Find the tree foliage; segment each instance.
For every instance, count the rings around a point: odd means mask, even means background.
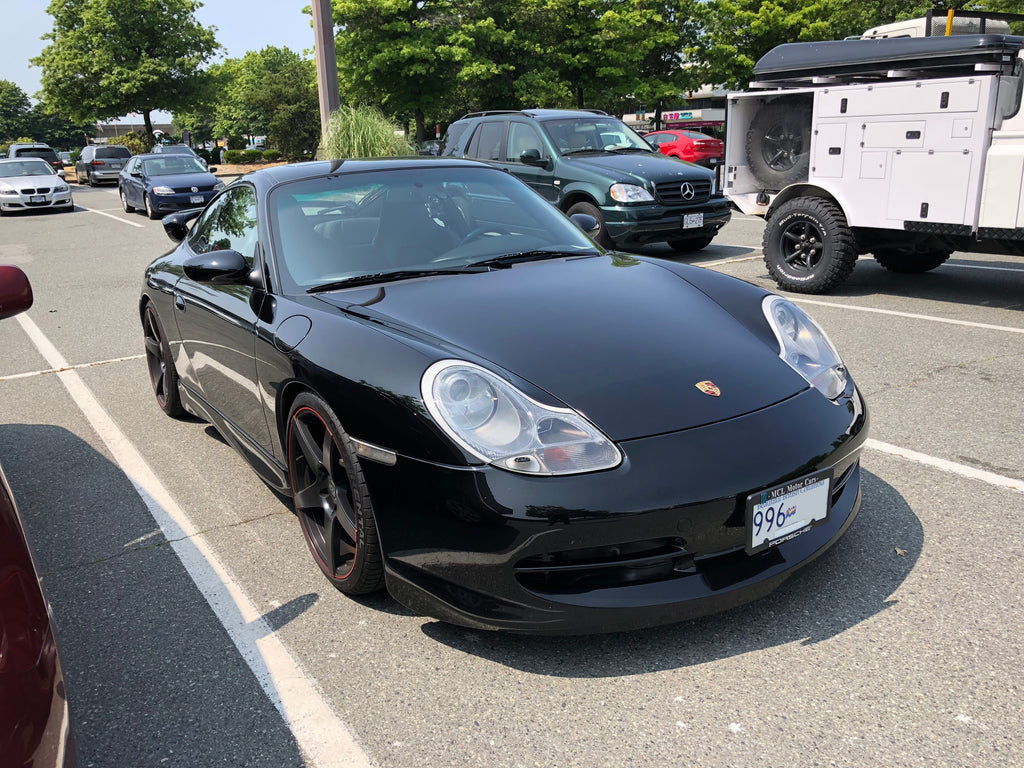
[[[26,132],[31,106],[29,99],[19,86],[10,81],[0,79],[0,140],[9,140]]]
[[[202,67],[218,49],[213,28],[205,28],[195,20],[194,13],[201,4],[196,0],[52,0],[47,10],[54,20],[53,30],[43,37],[51,42],[32,63],[41,67],[44,101],[59,105],[62,112],[76,122],[113,118],[131,112],[143,113],[147,131],[152,132],[151,111],[159,109],[175,112],[189,107],[203,78]]]

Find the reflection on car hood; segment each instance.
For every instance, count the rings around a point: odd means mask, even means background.
[[[572,163],[574,167],[583,166],[594,168],[605,174],[633,176],[641,186],[646,179],[654,183],[686,179],[710,178],[712,174],[702,167],[659,154],[641,153],[603,153],[601,154],[576,154],[567,156],[565,160]]]
[[[53,187],[59,183],[64,184],[63,180],[55,174],[41,174],[39,175],[11,177],[0,178],[0,187],[19,190],[24,188]]]
[[[440,357],[460,357],[459,347],[523,378],[587,416],[614,441],[680,430],[730,418],[774,404],[808,387],[805,381],[777,357],[777,353],[691,284],[654,262],[619,255],[528,263],[487,273],[424,278],[321,295],[322,299],[374,320],[419,334],[426,332],[446,342]],[[711,380],[720,390],[720,397],[703,393],[696,384]],[[776,436],[752,435],[751,440],[769,440]]]

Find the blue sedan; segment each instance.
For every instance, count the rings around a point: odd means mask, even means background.
[[[121,171],[118,182],[119,194],[124,211],[130,213],[144,208],[150,219],[156,219],[172,212],[205,206],[224,185],[198,158],[182,155],[144,154],[133,157]]]

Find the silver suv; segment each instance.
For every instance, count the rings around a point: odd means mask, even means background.
[[[59,177],[63,179],[65,175],[62,162],[55,151],[48,144],[34,142],[30,143],[26,142],[20,143],[15,142],[9,146],[7,158],[18,158],[35,157],[43,159],[51,165]]]
[[[124,165],[132,156],[130,150],[126,147],[118,145],[90,145],[83,148],[80,159],[75,164],[77,181],[92,186],[105,181],[117,183],[120,172]]]

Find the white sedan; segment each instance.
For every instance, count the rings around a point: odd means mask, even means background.
[[[71,190],[66,181],[60,177],[49,163],[39,158],[17,158],[13,159],[0,159],[0,215],[15,211],[22,211],[38,209],[50,209],[70,211],[74,208]]]

